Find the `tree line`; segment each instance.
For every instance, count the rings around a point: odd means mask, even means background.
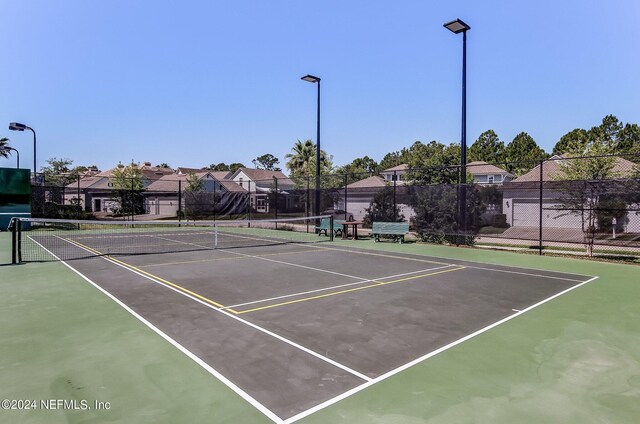
[[[468,147],[467,163],[481,161],[498,165],[517,176],[527,172],[535,166],[539,160],[546,159],[553,155],[565,155],[576,156],[592,154],[640,154],[640,125],[633,123],[623,123],[615,115],[608,115],[603,118],[601,123],[589,129],[576,128],[563,135],[555,144],[550,154],[540,147],[531,135],[522,131],[506,144],[493,129],[486,130]],[[347,164],[335,167],[332,156],[325,151],[321,150],[321,175],[331,174],[361,176],[371,175],[405,163],[412,169],[455,167],[460,164],[461,151],[459,143],[445,144],[436,140],[425,143],[417,141],[410,146],[386,154],[379,162],[366,155],[355,159]],[[312,140],[297,140],[286,158],[286,167],[293,178],[305,178],[315,175],[316,165],[316,148]],[[67,183],[77,179],[78,175],[91,169],[98,170],[95,166],[72,166],[73,161],[66,159],[51,158],[41,170],[47,181],[63,183]],[[253,166],[258,169],[279,171],[279,159],[270,153],[266,153],[252,160]],[[221,162],[201,168],[204,170],[233,172],[246,166],[239,162],[228,164]],[[448,182],[449,178],[445,175],[434,174],[430,176],[416,176],[428,183]],[[9,146],[9,139],[3,137],[0,141],[0,147]],[[10,151],[0,148],[0,156],[8,157]],[[159,167],[169,168],[169,164],[163,163]]]

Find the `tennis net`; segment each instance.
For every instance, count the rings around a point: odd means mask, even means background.
[[[66,220],[33,218],[13,219],[11,227],[13,234],[13,262],[34,262],[81,259],[103,255],[132,255],[155,254],[269,246],[292,243],[313,243],[333,241],[333,219],[329,216],[318,217],[250,220],[184,221],[100,221]],[[317,221],[330,228],[323,237],[315,231]]]

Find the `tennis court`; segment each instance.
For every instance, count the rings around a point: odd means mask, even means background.
[[[358,248],[331,242],[330,238],[299,230],[306,223],[281,221],[279,230],[273,226],[244,228],[221,224],[211,228],[168,224],[146,228],[143,223],[130,226],[67,223],[63,226],[34,228],[21,232],[21,254],[27,262],[63,259],[66,265],[114,300],[244,398],[273,421],[295,421],[388,378],[408,368],[597,278],[589,275],[531,269]]]

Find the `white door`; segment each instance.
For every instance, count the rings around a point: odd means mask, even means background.
[[[512,217],[513,227],[539,227],[539,204],[537,201],[529,200],[521,200],[513,199],[513,215]]]

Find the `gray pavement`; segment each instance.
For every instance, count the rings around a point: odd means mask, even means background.
[[[588,279],[583,276],[410,255],[388,254],[377,251],[351,250],[336,245],[291,245],[256,248],[117,257],[117,264],[104,257],[71,261],[70,265],[114,296],[230,380],[279,417],[286,419],[506,317]]]

